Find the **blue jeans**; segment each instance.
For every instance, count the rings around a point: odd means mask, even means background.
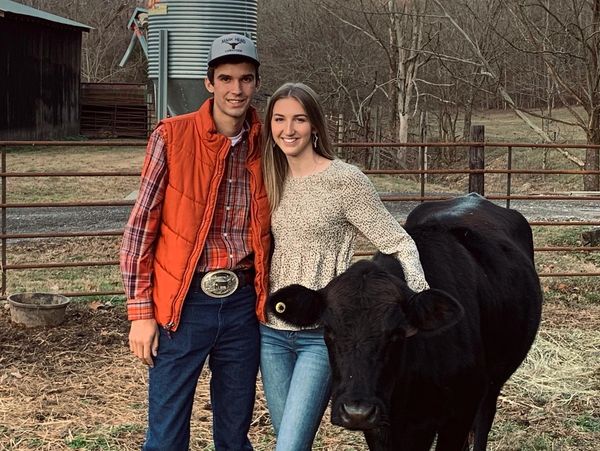
[[[259,362],[259,333],[255,310],[256,295],[252,286],[244,286],[228,297],[218,299],[210,297],[201,292],[189,293],[184,302],[180,324],[177,330],[169,334],[161,328],[158,354],[154,361],[154,368],[149,368],[149,396],[148,429],[143,451],[188,451],[190,436],[190,421],[195,390],[203,365],[209,355],[209,366],[211,371],[210,392],[213,416],[213,440],[217,451],[230,451],[253,450],[247,436],[254,406],[256,379]]]
[[[294,331],[277,330],[261,324],[260,329],[261,341],[260,364],[262,380],[268,407],[275,432],[277,436],[277,451],[310,451],[316,433],[330,396],[331,374],[327,350],[321,329],[316,330]]]

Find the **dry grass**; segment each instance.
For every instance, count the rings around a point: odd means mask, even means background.
[[[582,312],[546,304],[542,326],[535,343],[523,365],[513,376],[505,388],[499,402],[500,421],[496,423],[493,434],[494,442],[500,449],[548,449],[589,450],[596,449],[595,441],[600,433],[600,370],[598,356],[600,349],[600,307],[594,306]]]
[[[96,310],[83,303],[77,303],[68,309],[66,324],[52,329],[26,329],[10,323],[7,309],[0,307],[0,450],[138,450],[144,435],[146,408],[146,370],[129,353],[126,345],[127,325],[122,305]],[[600,350],[600,308],[596,306],[583,310],[566,309],[556,305],[546,305],[541,331],[527,359],[502,392],[497,419],[491,437],[490,450],[595,450],[600,429],[600,373],[598,358]],[[192,450],[211,450],[210,431],[211,417],[207,387],[208,372],[204,372],[199,384],[192,423]],[[363,436],[332,426],[325,417],[315,444],[315,450],[366,450]],[[258,451],[273,450],[274,441],[260,385],[250,437]]]
[[[69,307],[66,324],[54,329],[25,329],[10,322],[7,309],[0,305],[0,450],[65,450],[70,449],[93,450],[130,450],[139,449],[145,429],[147,372],[129,352],[126,343],[128,325],[121,304],[109,309],[94,310],[82,302]],[[192,450],[211,449],[211,414],[208,396],[208,372],[204,371],[200,381],[196,397],[192,428]],[[258,450],[271,450],[274,441],[260,385],[250,437]],[[363,439],[359,434],[342,434],[332,426],[326,426],[320,432],[315,449],[355,449]]]
[[[486,129],[486,140],[492,142],[541,142],[541,138],[525,125],[523,121],[519,118],[509,109],[505,110],[496,110],[474,113],[472,120],[473,125],[484,125]],[[551,126],[549,132],[550,136],[553,137],[556,131],[556,142],[574,142],[585,143],[586,138],[585,134],[581,128],[574,126],[556,123]],[[572,117],[566,109],[555,109],[553,115],[558,119],[566,121],[573,121]],[[530,120],[539,127],[542,127],[542,120],[529,115]],[[581,109],[579,113],[584,113]]]
[[[73,146],[75,147],[50,147],[14,149],[7,154],[7,171],[12,172],[81,172],[140,171],[145,152],[143,147],[134,147],[98,148]],[[123,199],[139,186],[139,177],[126,176],[128,177],[36,177],[10,178],[7,188],[7,202],[22,202],[82,201],[89,200],[110,200]]]
[[[7,293],[12,293],[26,291],[45,291],[56,292],[79,291],[116,291],[122,289],[120,273],[117,266],[104,266],[100,267],[81,267],[26,270],[14,270],[9,273],[7,279]],[[8,246],[9,257],[8,261],[12,264],[34,264],[40,262],[62,262],[74,263],[84,261],[113,261],[118,260],[118,251],[121,241],[121,237],[80,237],[76,238],[61,238],[26,240],[12,243]]]

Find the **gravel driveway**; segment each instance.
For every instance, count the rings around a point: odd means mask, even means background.
[[[577,220],[600,221],[600,201],[577,201],[566,199],[564,200],[511,200],[510,208],[515,209],[522,213],[529,221],[540,220]],[[395,217],[399,219],[404,219],[412,209],[418,205],[418,202],[385,202],[386,207],[390,210]],[[507,203],[504,201],[494,201],[497,204],[504,207]]]
[[[7,232],[13,233],[60,232],[89,231],[119,230],[123,228],[128,218],[131,207],[127,206],[120,207],[40,208],[35,209],[31,208],[11,209],[7,211]],[[520,211],[529,220],[579,220],[600,221],[600,201],[575,201],[567,199],[563,201],[530,200],[523,201],[511,200],[511,207]],[[385,202],[386,206],[398,220],[404,220],[408,214],[419,202]],[[505,206],[505,201],[497,201],[498,205]]]
[[[117,207],[55,207],[10,209],[7,213],[7,233],[15,233],[58,232],[92,231],[119,230],[125,226],[131,209],[130,205]]]

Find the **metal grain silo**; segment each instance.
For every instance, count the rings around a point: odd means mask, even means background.
[[[148,17],[148,61],[149,77],[154,81],[157,101],[157,115],[159,119],[165,116],[167,105],[170,115],[180,114],[196,110],[209,95],[203,84],[207,68],[206,61],[211,42],[218,36],[229,33],[238,33],[251,37],[256,43],[257,19],[257,0],[160,0],[149,2]]]

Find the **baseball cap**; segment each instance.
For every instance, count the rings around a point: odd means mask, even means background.
[[[231,33],[219,37],[214,40],[211,45],[208,56],[208,66],[215,66],[221,58],[232,56],[238,56],[245,57],[253,61],[257,66],[260,65],[255,44],[250,38],[236,33]]]

